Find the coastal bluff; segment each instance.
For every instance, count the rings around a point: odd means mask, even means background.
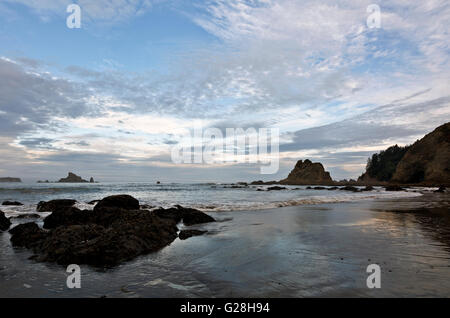
[[[329,172],[325,170],[322,164],[318,162],[314,163],[307,159],[303,161],[301,159],[297,162],[293,170],[289,173],[288,177],[284,179],[279,182],[280,184],[293,185],[308,185],[319,184],[324,185],[329,184],[333,184],[333,181],[331,177]]]
[[[376,184],[380,183],[393,184],[405,184],[431,186],[450,186],[450,122],[438,127],[413,144],[403,147],[393,146],[372,156],[368,161],[366,170],[358,179],[358,183]]]
[[[0,182],[5,182],[3,183],[10,182],[18,183],[22,182],[20,178],[6,177],[0,177]]]

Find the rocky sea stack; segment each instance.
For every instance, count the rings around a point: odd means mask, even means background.
[[[295,185],[312,185],[319,184],[324,185],[329,184],[333,184],[333,181],[331,177],[329,172],[326,171],[321,163],[314,163],[307,159],[303,161],[299,159],[294,168],[290,173],[287,178],[280,181],[280,184]]]
[[[93,210],[83,210],[67,205],[52,206],[53,212],[44,219],[44,229],[41,229],[35,222],[20,224],[10,230],[11,235],[11,241],[14,246],[30,248],[35,254],[33,258],[38,261],[55,262],[62,265],[73,264],[87,264],[99,267],[110,267],[132,259],[138,256],[156,251],[168,245],[178,237],[178,229],[177,224],[182,221],[186,226],[215,221],[212,217],[200,211],[179,206],[168,209],[161,208],[153,211],[139,210],[139,201],[128,195],[116,195],[99,201]],[[191,236],[200,235],[207,231],[188,230],[181,233],[181,239],[185,239]]]
[[[69,172],[67,177],[66,178],[62,178],[57,182],[62,183],[86,183],[90,182],[93,183],[94,181],[95,180],[91,177],[90,181],[85,180],[75,174],[71,172]]]

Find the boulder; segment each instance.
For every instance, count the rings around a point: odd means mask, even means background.
[[[370,191],[374,190],[374,187],[370,185],[367,186],[360,191]]]
[[[353,186],[347,186],[340,188],[340,190],[345,191],[359,192],[360,190],[357,188]]]
[[[296,164],[294,168],[290,173],[286,179],[280,181],[280,184],[303,185],[316,184],[332,184],[333,182],[329,173],[330,172],[325,171],[323,165],[320,163],[314,163],[307,159],[305,161],[299,160]]]
[[[88,210],[82,211],[80,209],[73,207],[62,207],[57,209],[51,214],[44,219],[44,223],[43,227],[46,229],[50,229],[55,228],[59,226],[78,225],[84,224],[89,222],[89,217],[92,213]]]
[[[41,229],[37,224],[33,222],[28,223],[20,224],[11,229],[8,233],[12,234],[11,239],[13,246],[16,246],[29,248],[33,248],[41,243],[41,241],[47,237],[48,233]]]
[[[285,190],[288,188],[284,187],[275,186],[267,188],[267,191],[280,190]]]
[[[402,187],[398,185],[388,185],[390,186],[386,186],[385,189],[387,191],[402,191],[406,190]]]
[[[10,227],[11,223],[9,219],[5,216],[4,212],[0,211],[0,231],[5,231]]]
[[[74,205],[77,201],[76,200],[66,199],[56,199],[58,200],[53,200],[45,202],[46,201],[40,201],[37,206],[37,211],[40,212],[52,212],[60,208],[65,207],[70,207]]]
[[[190,208],[186,208],[179,205],[177,205],[173,208],[167,209],[159,209],[152,212],[162,218],[166,218],[171,219],[177,223],[182,221],[186,225],[191,225],[204,223],[215,222],[215,219],[201,211],[194,209]]]
[[[215,222],[215,219],[208,215],[198,210],[190,208],[185,208],[179,205],[175,206],[181,213],[181,217],[185,225],[191,225],[204,223]]]
[[[446,191],[446,187],[442,186],[440,186],[439,189],[434,191],[434,193],[445,193]]]
[[[109,196],[99,201],[94,208],[94,211],[107,207],[119,208],[127,210],[138,210],[140,209],[139,202],[138,200],[129,195],[121,194],[123,195],[117,195]]]
[[[2,205],[7,206],[21,206],[24,205],[20,202],[16,201],[4,201],[2,204]]]
[[[197,236],[202,235],[206,233],[207,233],[207,231],[195,230],[181,230],[179,234],[179,239],[181,240],[185,240],[193,236]]]
[[[29,213],[25,214],[21,214],[17,216],[13,216],[12,218],[22,219],[31,218],[35,219],[36,218],[40,218],[40,215],[35,213]]]

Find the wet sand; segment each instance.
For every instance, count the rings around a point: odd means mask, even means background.
[[[109,270],[100,270],[82,265],[81,289],[68,289],[65,284],[67,275],[63,266],[38,263],[27,259],[31,254],[28,250],[13,249],[9,241],[10,233],[0,233],[0,297],[247,297],[401,297],[405,296],[450,297],[450,199],[448,194],[428,194],[416,198],[295,206],[269,210],[209,213],[220,222],[189,228],[209,230],[209,235],[190,238],[184,241],[176,240],[171,245],[156,253],[142,257]],[[381,265],[381,289],[367,289],[366,284],[367,274],[366,269],[369,264]]]

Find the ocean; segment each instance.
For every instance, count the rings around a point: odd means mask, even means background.
[[[226,211],[258,210],[288,206],[293,206],[309,204],[332,203],[370,200],[382,198],[399,198],[420,196],[419,191],[428,190],[423,188],[413,188],[398,192],[388,192],[380,187],[375,187],[375,191],[365,192],[352,192],[337,190],[308,190],[306,186],[285,186],[287,190],[269,191],[257,191],[266,189],[271,186],[250,185],[249,187],[233,188],[237,185],[229,184],[203,183],[182,184],[178,183],[161,184],[149,183],[82,183],[78,184],[60,183],[11,183],[7,184],[0,184],[0,203],[7,200],[21,202],[25,206],[17,207],[2,206],[1,209],[8,217],[17,216],[23,213],[36,213],[36,206],[39,201],[46,201],[56,199],[74,199],[78,201],[77,206],[82,209],[92,209],[93,205],[87,203],[107,196],[117,194],[128,194],[138,199],[140,203],[156,207],[162,207],[166,208],[177,204],[187,207],[199,209],[206,212],[211,211],[219,212]]]

